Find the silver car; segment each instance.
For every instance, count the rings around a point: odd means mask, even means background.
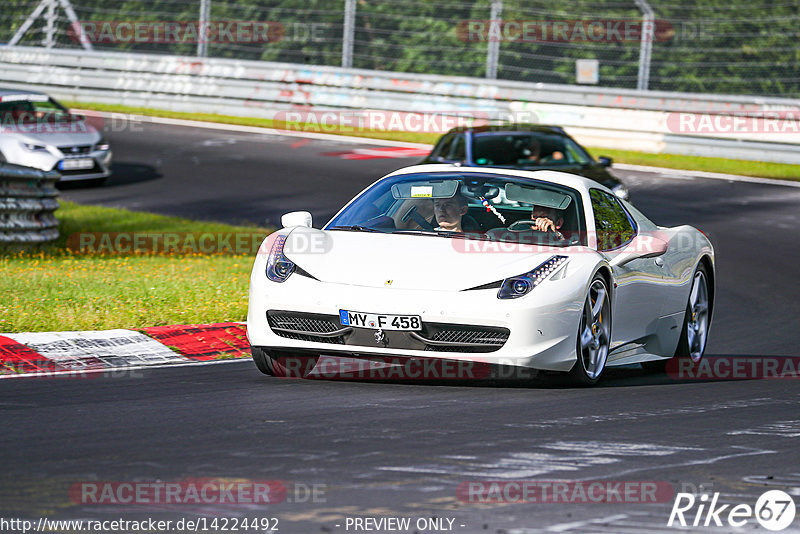
[[[0,89],[0,161],[46,170],[57,170],[62,176],[61,181],[87,180],[99,185],[105,181],[110,174],[112,152],[102,133],[83,116],[74,114],[46,94],[33,91],[10,89]]]

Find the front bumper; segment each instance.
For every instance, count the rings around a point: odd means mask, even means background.
[[[113,154],[111,150],[95,150],[84,154],[72,155],[66,155],[57,150],[53,153],[49,151],[28,152],[20,150],[15,153],[6,155],[7,162],[47,171],[58,171],[61,175],[61,181],[71,181],[101,179],[110,176]],[[93,167],[88,169],[63,170],[59,169],[59,164],[63,161],[73,159],[91,159],[94,163]]]
[[[368,358],[390,355],[407,358],[461,360],[555,371],[569,371],[576,361],[576,343],[584,290],[568,279],[546,280],[525,297],[512,300],[497,300],[497,289],[462,291],[426,291],[341,284],[321,282],[295,273],[283,284],[269,281],[264,274],[265,255],[260,254],[256,260],[251,278],[247,326],[250,345],[275,349]],[[420,334],[424,339],[416,339],[407,332],[385,331],[383,339],[376,336],[377,329],[354,328],[337,339],[287,334],[275,329],[276,321],[268,319],[268,312],[279,312],[336,318],[340,310],[401,315],[419,315],[426,327]],[[505,342],[491,346],[491,350],[465,350],[452,346],[438,346],[424,341],[433,339],[437,326],[444,324],[453,327],[464,325],[463,331],[482,329],[494,332],[506,332]]]
[[[62,176],[61,181],[75,181],[82,180],[99,179],[108,177],[111,173],[110,169],[113,156],[112,150],[106,151],[97,151],[91,152],[88,156],[95,161],[94,167],[90,169],[72,170],[66,171],[58,169],[59,163],[65,159],[70,158],[63,158],[55,162],[53,169],[58,171]]]

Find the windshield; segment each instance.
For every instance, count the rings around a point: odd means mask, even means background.
[[[535,180],[504,175],[442,172],[398,175],[381,180],[358,197],[325,226],[325,230],[359,231],[418,234],[452,238],[468,238],[558,246],[585,245],[585,226],[580,194],[571,188]],[[553,224],[543,227],[544,220],[537,227],[533,224],[540,219],[548,219]]]
[[[14,125],[39,122],[66,122],[71,120],[69,112],[60,104],[44,95],[11,95],[2,97],[0,104],[0,119],[3,125]]]
[[[523,168],[534,167],[554,167],[566,165],[586,164],[591,162],[590,158],[580,146],[569,138],[563,135],[535,132],[488,132],[475,134],[473,144],[473,160],[477,165],[496,166],[507,166]]]

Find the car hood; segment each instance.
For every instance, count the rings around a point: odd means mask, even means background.
[[[372,233],[349,231],[327,231],[298,227],[288,235],[283,253],[299,267],[320,281],[362,286],[440,291],[453,291],[464,290],[527,272],[554,255],[565,253],[557,247],[546,247],[472,239],[461,239],[424,235]]]
[[[0,128],[0,135],[7,136],[12,136],[21,142],[35,144],[58,146],[93,145],[99,141],[101,136],[93,126],[83,123],[63,123],[59,124],[33,124],[26,126],[5,125]]]

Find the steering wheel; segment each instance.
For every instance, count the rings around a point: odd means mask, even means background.
[[[519,220],[508,226],[508,230],[512,232],[520,232],[529,231],[546,232],[530,227],[535,225],[537,221],[531,220]],[[552,233],[557,235],[559,232],[552,230],[547,230],[546,233]],[[526,225],[526,227],[522,227],[522,225]]]

